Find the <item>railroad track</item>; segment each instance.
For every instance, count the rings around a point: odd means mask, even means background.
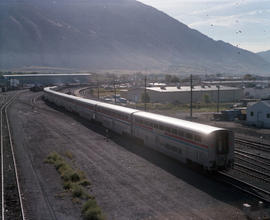
[[[240,150],[235,150],[234,155],[235,153],[235,161],[233,170],[238,172],[247,177],[249,178],[245,180],[247,181],[262,187],[265,189],[269,190],[270,178],[270,159],[266,157],[252,153],[246,151]]]
[[[234,155],[235,153],[235,160],[245,164],[247,164],[253,167],[255,167],[259,169],[268,172],[270,175],[270,160],[269,158],[258,155],[251,153],[248,152],[235,150]],[[238,165],[236,162],[235,165]],[[267,173],[266,174],[267,176]]]
[[[21,194],[16,163],[13,146],[11,134],[7,112],[8,106],[16,99],[16,94],[10,98],[6,98],[6,101],[2,103],[0,116],[1,126],[1,214],[2,220],[12,220],[16,219],[21,220],[25,220],[25,216],[22,201],[22,194]]]
[[[239,179],[227,173],[220,171],[219,171],[216,176],[218,181],[220,181],[227,184],[239,189],[240,190],[246,193],[255,197],[260,200],[265,202],[270,203],[270,191],[268,191],[259,187],[242,180]]]
[[[238,144],[239,144],[243,146],[247,146],[245,147],[256,149],[261,151],[268,152],[270,153],[270,145],[268,144],[256,142],[242,139],[238,138],[235,138],[235,143]]]
[[[235,148],[234,153],[235,155],[239,157],[240,156],[244,157],[248,159],[264,165],[266,166],[270,166],[270,158],[265,156],[260,155],[250,152],[242,150],[236,149]]]

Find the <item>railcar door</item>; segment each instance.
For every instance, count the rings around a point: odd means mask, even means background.
[[[218,131],[216,134],[216,148],[217,162],[217,166],[220,167],[226,167],[229,150],[229,136],[228,132],[224,131]]]

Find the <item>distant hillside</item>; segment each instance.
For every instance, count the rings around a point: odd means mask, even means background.
[[[257,53],[259,55],[265,60],[270,63],[270,50],[266,51]]]
[[[221,41],[215,41],[181,23],[162,12],[134,0],[57,0],[53,1],[35,0],[0,0],[0,69],[27,66],[46,66],[93,70],[104,69],[118,69],[141,70],[150,69],[197,73],[206,72],[251,73],[265,73],[269,70],[270,64],[254,53],[234,47]]]

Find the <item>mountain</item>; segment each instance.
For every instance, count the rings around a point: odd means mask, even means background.
[[[252,73],[266,73],[270,68],[270,64],[254,53],[240,49],[222,41],[215,41],[158,10],[134,0],[23,0],[1,0],[0,7],[0,69],[30,66],[46,66],[93,70],[106,69],[150,70],[167,70],[176,72],[197,73],[205,72]]]
[[[256,53],[260,56],[265,60],[270,63],[270,50],[266,51]]]

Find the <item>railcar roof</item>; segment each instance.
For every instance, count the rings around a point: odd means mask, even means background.
[[[59,96],[70,98],[74,100],[75,100],[86,103],[94,105],[92,104],[95,104],[99,103],[98,101],[87,99],[71,95],[70,95],[56,91],[52,90],[55,87],[48,87],[50,88],[45,88],[44,90],[54,94],[61,95]]]
[[[55,87],[50,87],[52,88],[46,88],[43,90],[53,93],[66,97],[81,101],[82,102],[92,104],[96,104],[99,106],[107,107],[108,108],[130,114],[134,112],[134,116],[138,116],[147,119],[161,122],[165,124],[170,125],[192,131],[207,134],[209,134],[217,130],[226,130],[221,128],[198,123],[180,119],[162,115],[158,114],[141,111],[134,109],[116,105],[92,100],[74,96],[73,95],[69,95],[52,90]]]
[[[99,106],[109,108],[113,110],[119,111],[125,113],[130,114],[135,112],[139,110],[116,105],[102,102],[88,99],[71,95],[66,94],[52,90],[55,87],[50,87],[52,88],[45,88],[45,90],[61,96],[70,98],[76,100],[86,103],[93,104],[97,104]]]
[[[100,102],[98,102],[98,106],[100,106],[112,109],[112,110],[121,111],[121,112],[131,114],[138,111],[138,110],[130,108],[125,107],[112,104]]]
[[[136,116],[143,117],[143,118],[161,122],[165,124],[170,125],[188,130],[189,130],[201,133],[208,134],[212,133],[213,131],[220,130],[226,130],[221,128],[198,123],[180,119],[162,115],[158,114],[140,111],[141,112],[137,112],[133,115]]]

